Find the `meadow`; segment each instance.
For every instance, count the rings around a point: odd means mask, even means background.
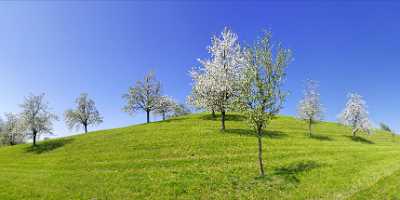
[[[307,136],[307,127],[304,122],[288,116],[280,116],[268,126],[263,140],[266,177],[259,177],[257,158],[257,139],[242,115],[227,115],[226,132],[219,132],[220,122],[207,114],[195,114],[152,123],[93,132],[76,136],[39,142],[36,147],[26,144],[0,148],[0,199],[194,199],[400,199],[400,182],[400,143],[388,133],[383,131],[376,131],[371,136],[361,132],[356,138],[351,137],[351,129],[336,123],[322,122],[315,125],[313,137]]]

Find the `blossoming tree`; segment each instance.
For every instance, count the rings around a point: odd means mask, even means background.
[[[208,48],[211,58],[204,60],[199,60],[201,67],[193,69],[190,73],[193,81],[192,95],[188,98],[193,105],[213,111],[216,109],[221,112],[221,130],[225,131],[225,120],[226,112],[231,109],[236,97],[239,95],[239,87],[242,79],[243,65],[243,55],[239,44],[237,35],[227,28],[226,27],[219,37],[214,35],[212,38],[212,44]]]
[[[312,80],[308,80],[304,91],[304,95],[303,99],[299,102],[298,109],[298,114],[300,119],[304,120],[308,124],[309,136],[312,136],[312,132],[311,128],[312,124],[322,119],[323,110],[322,105],[320,102],[320,95],[318,91],[318,84],[317,82]]]
[[[94,101],[88,97],[88,94],[84,93],[82,93],[75,101],[76,105],[76,109],[70,109],[65,112],[65,121],[67,125],[70,129],[83,127],[86,134],[88,131],[88,126],[91,125],[97,125],[103,122],[103,119],[100,114],[95,105]]]
[[[126,113],[133,114],[139,111],[145,111],[147,118],[147,123],[151,122],[150,121],[150,113],[158,109],[159,105],[159,101],[161,97],[161,84],[156,78],[154,72],[150,72],[145,76],[143,81],[137,81],[133,87],[130,87],[128,93],[123,95],[123,97],[126,101],[126,104],[123,109]]]
[[[351,126],[352,128],[352,133],[353,137],[355,137],[357,132],[361,130],[369,132],[371,126],[368,115],[367,107],[366,103],[361,96],[355,93],[350,93],[348,96],[348,100],[346,104],[345,108],[342,112],[339,117],[340,122],[345,125],[347,126]]]
[[[177,106],[177,102],[170,97],[166,96],[161,96],[158,102],[158,105],[154,112],[157,116],[158,115],[162,116],[162,120],[165,120],[169,114],[170,115],[174,111]]]
[[[44,99],[45,94],[44,93],[40,95],[31,95],[25,98],[25,102],[20,105],[23,110],[21,114],[21,120],[23,121],[24,125],[31,135],[33,140],[33,146],[36,146],[36,141],[37,137],[41,134],[52,133],[52,129],[53,121],[59,119],[56,115],[51,112],[47,102]]]

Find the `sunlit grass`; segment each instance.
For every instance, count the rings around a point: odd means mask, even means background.
[[[351,132],[348,128],[332,123],[320,123],[315,126],[315,133],[312,138],[308,137],[305,123],[289,117],[278,117],[267,129],[267,134],[264,138],[264,158],[267,176],[262,178],[258,177],[257,153],[257,140],[242,117],[237,115],[229,115],[225,134],[219,131],[220,122],[203,113],[171,120],[116,129],[94,132],[84,135],[43,142],[34,148],[29,145],[22,145],[0,148],[0,199],[339,199],[354,198],[377,199],[398,198],[400,170],[400,145],[389,133],[378,132],[373,135],[360,134],[357,138],[350,137]]]

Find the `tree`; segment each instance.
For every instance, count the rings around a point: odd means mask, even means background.
[[[388,125],[384,123],[380,123],[380,126],[383,131],[387,131],[387,132],[391,133],[391,134],[393,137],[394,138],[396,134]]]
[[[25,138],[24,131],[24,127],[18,115],[13,113],[6,113],[6,120],[3,126],[3,130],[2,130],[4,137],[4,142],[5,142],[10,145],[14,145],[18,144],[23,143]]]
[[[67,125],[70,129],[83,127],[86,134],[88,131],[88,126],[93,125],[97,125],[103,122],[103,119],[100,114],[95,105],[94,101],[88,97],[88,95],[89,94],[83,93],[75,100],[76,105],[76,109],[70,109],[65,112],[65,121]]]
[[[202,67],[194,69],[190,72],[194,84],[193,85],[191,99],[192,97],[192,104],[214,111],[214,109],[218,109],[221,113],[221,128],[223,132],[225,129],[225,120],[226,112],[230,109],[235,99],[239,95],[240,83],[242,78],[243,66],[244,61],[241,49],[239,44],[237,35],[227,28],[225,28],[220,37],[214,36],[212,38],[212,44],[208,49],[212,59],[200,60]]]
[[[262,157],[262,138],[264,134],[263,130],[281,109],[287,93],[282,90],[282,85],[286,75],[285,70],[291,59],[291,51],[282,47],[279,43],[275,52],[271,42],[271,32],[267,32],[260,40],[256,42],[254,46],[246,49],[245,53],[246,69],[242,83],[241,95],[238,101],[240,110],[247,116],[249,124],[255,129],[258,140],[258,157],[261,176],[264,176],[264,169]]]
[[[25,102],[20,105],[23,110],[21,114],[21,118],[27,130],[30,131],[33,141],[33,145],[36,146],[36,141],[37,137],[41,134],[52,133],[52,122],[58,119],[55,114],[51,113],[47,102],[44,101],[44,93],[38,96],[32,95],[25,98]]]
[[[177,105],[175,101],[170,97],[166,96],[163,96],[159,99],[157,107],[154,112],[155,114],[160,115],[161,115],[163,120],[165,120],[168,114],[169,115],[172,111],[173,113],[174,109]]]
[[[345,125],[347,126],[351,126],[352,128],[352,133],[353,137],[355,137],[357,132],[361,130],[369,132],[371,126],[369,121],[367,107],[365,102],[361,96],[355,93],[350,93],[348,96],[348,100],[346,104],[345,108],[342,112],[339,117],[340,122]]]
[[[2,118],[0,116],[0,132],[2,132],[4,128],[4,122]]]
[[[380,126],[382,130],[386,131],[391,133],[392,131],[389,126],[384,123],[380,123]]]
[[[189,109],[185,104],[176,104],[176,107],[175,105],[173,113],[171,117],[175,117],[187,115],[191,113],[190,107]]]
[[[150,71],[145,77],[143,81],[137,81],[134,87],[129,88],[128,94],[123,95],[123,97],[127,102],[126,106],[122,109],[129,114],[133,114],[140,110],[145,111],[147,115],[147,123],[151,122],[150,121],[150,112],[154,111],[158,108],[161,95],[161,85],[159,81],[157,81],[154,73]]]
[[[158,108],[153,112],[156,113],[154,114],[161,115],[163,120],[168,119],[166,118],[176,117],[184,115],[190,114],[191,112],[189,108],[187,108],[185,104],[178,104],[175,100],[170,97],[166,96],[162,96],[160,99]]]
[[[197,108],[200,109],[204,109],[211,112],[212,118],[216,118],[215,110],[216,111],[217,110],[218,100],[218,93],[215,88],[210,84],[213,84],[212,79],[204,73],[199,73],[199,70],[193,69],[190,73],[194,83],[192,86],[192,92],[190,96],[188,96],[187,100],[188,104],[192,105]]]
[[[317,82],[312,80],[308,80],[307,83],[304,93],[304,97],[303,98],[299,103],[298,108],[298,112],[299,118],[305,121],[308,125],[309,132],[309,136],[312,136],[312,132],[311,128],[312,124],[322,119],[323,110],[322,106],[320,102],[320,95],[318,91],[318,84]]]
[[[4,127],[5,126],[4,123],[3,119],[0,116],[0,147],[8,143],[7,140],[7,136],[4,130],[5,130]]]

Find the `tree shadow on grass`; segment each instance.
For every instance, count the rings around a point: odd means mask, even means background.
[[[225,133],[232,134],[237,134],[243,136],[248,136],[255,137],[256,135],[255,131],[248,129],[227,129],[226,128]],[[273,139],[280,139],[288,136],[288,135],[280,131],[273,131],[266,130],[262,131],[264,132],[263,136],[266,137]]]
[[[303,172],[306,172],[312,170],[321,166],[320,164],[314,161],[300,161],[302,162],[298,162],[290,164],[284,167],[280,167],[275,169],[273,173],[273,175],[275,175],[281,177],[287,182],[297,184],[300,182],[298,175]]]
[[[374,144],[374,142],[359,136],[344,136],[348,138],[349,138],[353,141],[362,143],[367,144]]]
[[[299,162],[292,163],[286,166],[277,168],[268,175],[260,177],[258,177],[254,178],[258,181],[263,181],[268,187],[269,188],[274,188],[279,190],[286,189],[289,187],[296,187],[300,182],[299,175],[304,172],[310,171],[314,169],[318,168],[322,165],[314,161],[301,161]]]
[[[325,135],[321,135],[313,134],[310,136],[310,138],[322,141],[332,141],[334,140],[330,137]]]
[[[26,152],[40,154],[52,151],[61,147],[62,147],[67,144],[72,142],[74,140],[71,138],[67,138],[65,139],[61,139],[45,141],[40,143],[35,146],[31,146],[26,148]]]
[[[236,114],[227,114],[225,117],[226,121],[242,121],[246,120],[246,117],[242,115]],[[201,117],[201,119],[206,120],[220,121],[221,119],[221,114],[216,114],[216,117],[214,117],[210,114],[206,115],[205,115]]]
[[[187,117],[183,117],[179,116],[181,117],[166,118],[168,119],[152,122],[153,123],[166,123],[180,121],[189,119]],[[150,122],[149,124],[151,124]]]

